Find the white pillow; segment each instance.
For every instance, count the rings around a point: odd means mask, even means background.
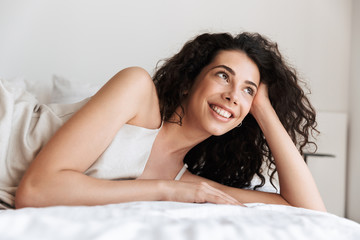
[[[0,79],[5,83],[6,83],[9,88],[13,89],[14,93],[19,94],[23,93],[21,92],[26,92],[26,93],[31,95],[37,99],[40,103],[48,103],[50,102],[50,98],[51,92],[52,87],[50,86],[51,82],[30,81],[23,77],[14,77],[16,78],[6,79]]]
[[[40,103],[48,103],[51,101],[52,83],[51,81],[42,82],[38,81],[26,81],[28,80],[25,81],[26,85],[26,90],[37,98]]]
[[[86,83],[77,81],[71,81],[63,77],[57,75],[53,75],[52,82],[53,80],[53,87],[51,97],[51,103],[71,103],[78,102],[93,95],[100,89],[103,84]]]

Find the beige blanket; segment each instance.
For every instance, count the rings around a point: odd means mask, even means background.
[[[15,193],[20,180],[29,164],[35,157],[42,147],[62,124],[85,103],[83,102],[72,104],[52,104],[48,105],[40,104],[34,96],[22,89],[14,88],[8,82],[0,80],[0,204],[0,208],[13,207]]]

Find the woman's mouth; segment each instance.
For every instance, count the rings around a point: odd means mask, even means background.
[[[211,109],[216,113],[222,117],[226,118],[230,118],[232,115],[231,113],[224,109],[218,106],[214,105],[210,105]]]

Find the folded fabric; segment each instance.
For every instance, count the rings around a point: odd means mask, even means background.
[[[0,175],[0,200],[6,204],[12,206],[14,205],[14,198],[17,187],[23,175],[29,164],[35,157],[42,147],[62,124],[70,118],[72,114],[78,110],[85,102],[81,102],[73,104],[50,104],[48,105],[40,104],[35,97],[24,89],[15,87],[5,81],[0,81]]]

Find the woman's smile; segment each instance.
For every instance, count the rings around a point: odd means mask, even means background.
[[[212,104],[209,105],[210,107],[213,111],[214,112],[220,116],[224,118],[228,119],[234,116],[233,115],[231,112],[230,112],[219,106]]]

